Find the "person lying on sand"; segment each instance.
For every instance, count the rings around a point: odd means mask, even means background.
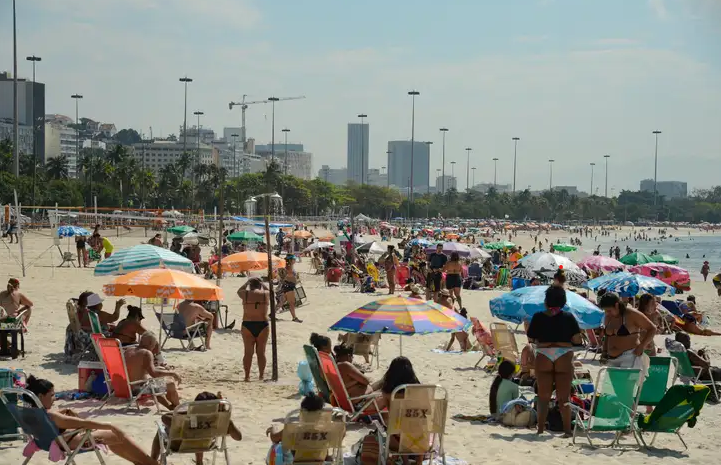
[[[210,343],[213,331],[214,323],[214,315],[197,302],[190,300],[185,300],[178,305],[177,311],[183,318],[187,327],[199,322],[205,322],[205,343],[206,349],[211,350]]]
[[[142,335],[138,346],[125,349],[125,358],[129,381],[131,382],[143,380],[150,378],[159,378],[168,377],[172,378],[176,381],[167,381],[166,386],[166,394],[157,396],[158,402],[170,410],[172,410],[180,404],[179,394],[176,386],[180,384],[181,378],[175,372],[156,366],[154,359],[154,355],[160,352],[157,339],[153,333],[147,332]]]

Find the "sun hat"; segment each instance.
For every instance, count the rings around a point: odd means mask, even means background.
[[[86,307],[92,307],[98,305],[102,303],[104,299],[96,293],[88,294]]]

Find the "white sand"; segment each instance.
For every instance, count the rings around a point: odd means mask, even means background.
[[[297,311],[303,324],[293,323],[285,312],[278,321],[280,379],[279,383],[241,382],[242,345],[239,333],[241,306],[235,292],[245,280],[240,278],[224,279],[222,284],[232,317],[238,320],[235,331],[215,333],[212,343],[213,350],[203,353],[180,352],[178,341],[169,340],[165,357],[183,378],[180,390],[182,399],[191,400],[200,390],[221,391],[233,404],[233,418],[243,432],[243,441],[230,443],[232,463],[263,464],[270,443],[265,436],[265,429],[298,405],[296,366],[303,357],[302,347],[312,331],[326,333],[329,326],[356,307],[380,297],[353,293],[350,287],[325,288],[321,278],[304,274],[302,278],[309,301]],[[567,464],[569,460],[594,465],[601,462],[652,463],[663,457],[666,464],[689,458],[695,463],[712,463],[719,434],[721,407],[706,404],[696,428],[682,430],[690,448],[687,452],[673,436],[663,434],[657,441],[658,451],[591,451],[550,433],[538,440],[531,430],[519,430],[447,420],[446,453],[472,463],[517,463],[528,460]],[[48,231],[26,233],[25,242],[26,263],[34,262],[23,279],[14,257],[19,257],[18,245],[0,246],[0,279],[4,285],[8,277],[20,277],[22,290],[35,304],[30,332],[26,336],[27,355],[24,359],[0,361],[0,367],[23,368],[26,372],[52,380],[58,391],[77,388],[76,367],[62,363],[64,334],[67,322],[64,302],[86,290],[100,291],[109,278],[95,278],[91,269],[51,268],[50,253],[56,266],[60,261],[57,248],[44,252],[53,243]],[[404,337],[403,351],[411,360],[422,383],[438,383],[450,391],[449,415],[488,413],[488,391],[493,377],[473,368],[479,354],[450,355],[434,353],[430,350],[448,341],[447,335]],[[117,424],[149,451],[159,416],[149,407],[139,414],[112,407],[97,412],[98,401],[58,402],[58,407],[69,407],[102,420]],[[464,302],[470,313],[488,324],[491,320],[487,302],[500,293],[493,291],[463,291]],[[719,300],[710,282],[692,284],[700,308],[719,320]],[[373,380],[381,377],[390,360],[399,353],[398,337],[384,336],[380,345],[381,369],[369,373]],[[721,363],[721,337],[693,337],[695,348],[709,347],[717,365]],[[21,444],[15,441],[10,448],[5,442],[0,449],[0,464],[21,463]],[[141,231],[118,238],[106,231],[117,249],[134,245],[146,240]],[[367,429],[352,425],[344,444],[348,450]],[[145,310],[145,325],[157,332],[158,326],[150,310]],[[522,233],[514,240],[529,250],[531,245],[528,234]],[[172,464],[191,464],[192,456],[174,456]],[[77,464],[93,463],[90,455],[77,458]],[[296,267],[301,272],[308,271],[309,261],[305,260]],[[111,454],[106,459],[108,464],[124,463]],[[112,309],[115,299],[106,300],[106,309]],[[271,351],[268,347],[268,374],[269,378]],[[251,376],[257,380],[255,367]],[[329,333],[334,341],[337,335]]]

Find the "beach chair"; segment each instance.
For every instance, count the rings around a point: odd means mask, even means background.
[[[91,334],[103,334],[102,327],[97,313],[88,310],[88,318],[90,323],[91,329]]]
[[[589,352],[593,353],[592,361],[600,354],[602,347],[602,343],[598,339],[594,329],[586,329],[585,332],[587,341],[586,349],[584,355],[586,359]]]
[[[446,461],[444,445],[445,424],[447,415],[448,397],[447,392],[443,387],[435,385],[403,385],[398,387],[392,392],[389,408],[388,423],[385,430],[377,424],[379,448],[379,464],[396,464],[390,457],[415,456],[420,456],[422,462],[427,458],[429,463],[435,463],[435,457],[441,457],[441,462],[445,465]],[[391,446],[391,437],[398,438],[397,445]]]
[[[376,286],[378,286],[380,279],[380,275],[378,270],[374,263],[367,263],[366,265],[367,273],[372,277],[374,281]]]
[[[709,387],[698,385],[689,386],[675,385],[670,387],[663,397],[657,404],[653,412],[648,415],[639,415],[637,421],[637,432],[639,438],[645,447],[652,446],[658,433],[664,433],[675,434],[687,450],[688,447],[679,432],[685,423],[690,427],[695,426],[699,414],[710,392]],[[654,433],[651,441],[647,444],[642,433]]]
[[[79,453],[93,451],[99,463],[104,465],[105,462],[92,436],[92,430],[69,430],[61,434],[44,409],[40,401],[32,392],[18,388],[0,389],[0,399],[15,420],[21,427],[23,431],[35,444],[39,450],[50,453],[51,448],[58,447],[63,456],[62,460],[65,465],[75,465],[75,458]],[[65,439],[78,434],[82,434],[78,447],[71,449]],[[21,463],[26,464],[32,459],[32,454]],[[82,446],[87,444],[91,446],[86,449]],[[18,403],[9,400],[14,397]]]
[[[73,267],[77,267],[76,262],[76,257],[73,253],[68,251],[64,252],[58,246],[58,250],[60,251],[62,261],[61,262],[58,266],[59,267],[63,267],[66,263],[72,266]]]
[[[203,331],[207,322],[199,322],[187,327],[184,320],[180,313],[174,312],[162,313],[154,312],[159,322],[164,335],[159,342],[161,351],[169,339],[175,339],[179,341],[183,349],[187,351],[194,350],[196,346],[194,340],[198,339],[198,346],[201,350],[205,350],[205,337]]]
[[[299,410],[293,410],[285,416],[281,444],[284,455],[293,454],[293,465],[319,465],[326,464],[343,465],[343,441],[346,431],[346,412],[340,409],[325,409],[317,412],[307,412]]]
[[[650,362],[647,376],[643,382],[639,398],[638,405],[643,406],[657,406],[668,390],[669,386],[673,386],[678,372],[678,360],[672,357],[654,357],[649,358]]]
[[[318,355],[323,373],[337,406],[349,414],[349,421],[358,421],[361,417],[377,415],[382,420],[377,402],[378,394],[372,394],[351,398],[348,394],[335,361],[331,355],[323,352],[318,352]]]
[[[120,341],[116,339],[101,337],[96,337],[96,342],[100,351],[106,379],[110,381],[108,388],[108,397],[99,409],[103,408],[110,400],[114,398],[127,400],[127,409],[134,405],[140,411],[139,399],[150,395],[159,413],[160,409],[156,396],[166,393],[164,378],[154,378],[135,381],[130,382],[125,360]]]
[[[215,464],[217,452],[224,454],[226,464],[230,465],[229,455],[226,442],[231,418],[231,404],[226,400],[218,400],[198,401],[183,403],[173,410],[170,427],[166,428],[162,421],[157,421],[160,452],[160,464],[165,465],[169,456],[177,454],[213,453],[212,463]]]
[[[476,368],[481,364],[483,360],[487,358],[491,361],[495,356],[495,352],[493,344],[493,340],[491,334],[481,322],[475,317],[471,317],[470,319],[472,323],[472,332],[476,339],[476,343],[472,349],[473,350],[481,350],[483,354],[473,367]]]
[[[519,364],[520,360],[520,352],[517,345],[514,334],[510,330],[507,324],[503,323],[491,323],[491,334],[496,355],[505,360],[511,361],[512,363]]]
[[[221,304],[220,301],[207,301],[205,307],[208,311],[216,316],[218,323],[218,327],[222,329],[233,329],[235,325],[235,319],[231,324],[228,320],[229,309],[228,305]],[[221,312],[224,311],[224,314]]]
[[[719,402],[719,393],[715,382],[721,382],[721,380],[717,380],[713,379],[713,373],[709,373],[711,380],[708,381],[700,379],[702,368],[693,366],[686,352],[674,352],[670,351],[669,354],[678,361],[677,369],[679,379],[685,384],[699,384],[709,387],[714,397],[711,399],[715,402]]]
[[[322,371],[320,359],[316,348],[309,345],[304,345],[303,347],[307,361],[313,377],[317,389],[322,398],[327,402],[330,403],[331,393]]]
[[[81,328],[81,324],[77,312],[76,299],[69,299],[66,303],[66,310],[69,323],[68,327],[72,337],[72,351],[68,346],[68,340],[66,343],[65,353],[69,356],[69,362],[76,364],[78,363],[85,353],[93,349],[93,343],[86,332]],[[69,350],[73,354],[68,354]]]
[[[381,335],[380,333],[369,335],[357,333],[348,333],[344,343],[353,347],[354,351],[354,355],[361,356],[368,356],[371,367],[375,358],[377,368],[379,368],[379,342]]]
[[[596,447],[591,438],[591,433],[615,433],[615,437],[608,447],[619,445],[619,440],[625,432],[630,430],[633,434],[639,447],[642,445],[636,435],[634,420],[635,411],[640,390],[640,370],[606,367],[599,371],[595,385],[596,393],[592,401],[590,411],[585,410],[569,403],[575,415],[575,424],[572,441],[574,445],[579,431],[584,434],[590,446]]]
[[[9,412],[4,403],[0,402],[0,441],[10,441],[20,439],[24,439],[25,435],[21,432],[19,424]],[[0,368],[0,390],[13,389],[16,385],[16,380],[26,379],[26,375],[23,371],[4,368]],[[9,402],[17,404],[17,396],[13,394],[8,394],[7,398]]]

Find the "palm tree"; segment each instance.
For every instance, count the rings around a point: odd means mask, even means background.
[[[176,166],[181,174],[184,179],[192,163],[192,158],[189,152],[183,152],[176,162]]]
[[[66,155],[58,155],[60,156],[51,157],[46,160],[45,168],[47,175],[50,179],[56,179],[60,180],[67,179],[69,174],[69,163],[68,159]]]

